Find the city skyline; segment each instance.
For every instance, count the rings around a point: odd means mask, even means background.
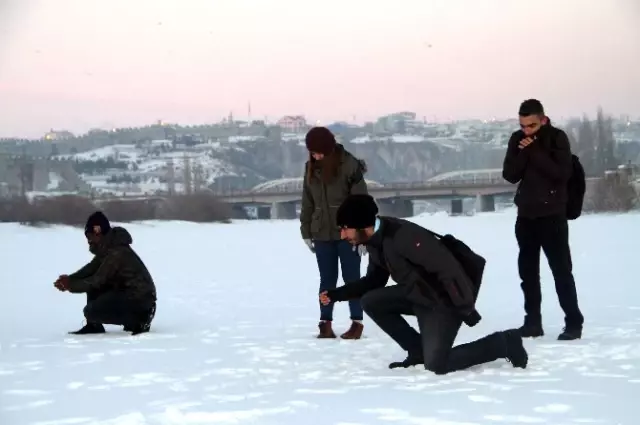
[[[92,128],[117,128],[147,125],[159,120],[187,125],[213,123],[232,112],[239,119],[247,118],[249,102],[252,118],[276,120],[285,115],[304,114],[310,123],[342,121],[362,123],[393,112],[408,110],[428,120],[497,119],[515,118],[519,102],[530,97],[540,98],[552,118],[593,115],[599,105],[610,115],[640,116],[640,29],[636,25],[640,11],[633,1],[619,0],[588,5],[572,0],[555,3],[545,0],[525,4],[503,0],[463,1],[402,0],[394,3],[348,2],[326,1],[320,7],[304,1],[280,0],[269,2],[238,0],[231,2],[192,1],[188,5],[168,0],[125,2],[4,0],[0,5],[0,137],[39,137],[51,129],[83,133]]]

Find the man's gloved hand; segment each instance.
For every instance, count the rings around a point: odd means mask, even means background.
[[[326,306],[332,303],[334,301],[332,301],[328,291],[324,291],[319,294],[319,299],[320,303],[324,306]]]
[[[55,283],[54,281],[54,287],[61,291],[68,291],[69,283],[69,279],[68,275],[61,275]]]
[[[353,251],[357,251],[360,256],[363,256],[367,254],[367,250],[365,245],[354,245],[353,247]]]
[[[328,290],[322,291],[319,295],[319,300],[321,304],[325,306],[334,303],[339,302],[343,299],[337,299],[341,297],[339,297],[339,291],[335,290]]]
[[[472,327],[476,325],[480,322],[482,318],[478,312],[475,308],[474,309],[464,315],[462,319],[465,324],[470,327]]]
[[[303,240],[308,247],[311,252],[314,253],[315,253],[315,248],[312,240],[310,239],[305,239]]]

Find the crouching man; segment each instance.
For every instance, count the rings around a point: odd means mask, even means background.
[[[337,223],[341,230],[341,238],[355,245],[365,244],[369,253],[369,262],[366,275],[358,280],[320,294],[320,302],[325,305],[334,302],[360,298],[364,310],[373,321],[409,354],[404,361],[390,363],[389,368],[409,367],[421,364],[427,369],[437,374],[445,374],[503,358],[507,360],[515,367],[526,369],[528,358],[518,329],[497,332],[470,343],[453,346],[462,323],[473,327],[482,319],[474,307],[479,283],[475,286],[460,263],[437,235],[409,221],[385,216],[377,217],[378,209],[372,197],[367,195],[352,195],[345,200],[337,211]],[[416,316],[419,327],[419,333],[408,324],[403,315]],[[398,285],[386,286],[390,276]],[[483,261],[479,275],[479,280],[485,265]]]
[[[73,274],[60,276],[53,286],[62,291],[87,294],[87,303],[84,309],[86,325],[79,330],[69,333],[76,334],[93,334],[105,332],[103,324],[124,325],[124,330],[130,332],[134,335],[149,331],[156,310],[156,289],[152,278],[145,265],[131,247],[132,238],[128,231],[121,227],[111,227],[104,213],[96,212],[89,217],[85,227],[85,233],[90,251],[94,256],[93,260]]]

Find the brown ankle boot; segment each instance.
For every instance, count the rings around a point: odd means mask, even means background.
[[[336,336],[333,330],[332,329],[332,322],[330,321],[321,321],[318,326],[319,328],[319,333],[317,337],[318,338],[322,339],[331,338],[336,338]]]
[[[352,323],[349,329],[344,333],[341,336],[342,339],[352,339],[356,340],[362,338],[363,328],[364,327],[362,323],[356,321],[352,321]]]

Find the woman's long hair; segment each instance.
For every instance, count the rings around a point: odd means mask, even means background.
[[[323,183],[328,184],[335,180],[339,173],[343,153],[342,150],[336,147],[330,155],[325,155],[323,159],[319,161],[315,160],[309,152],[309,159],[307,167],[307,182],[310,184],[315,177],[315,169],[320,168],[320,175]]]

